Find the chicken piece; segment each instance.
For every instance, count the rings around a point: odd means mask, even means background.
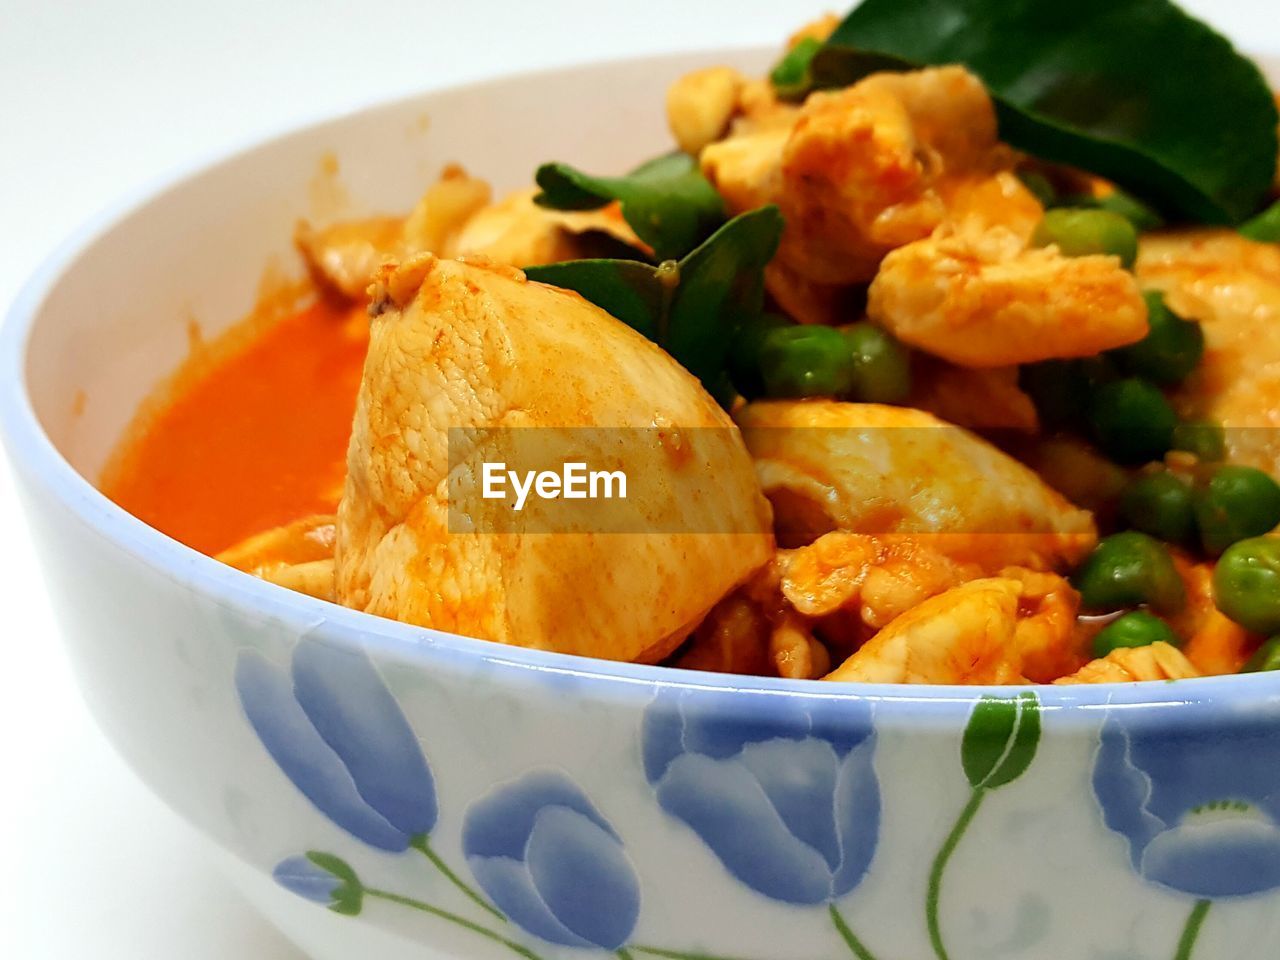
[[[736,592],[715,606],[687,643],[668,664],[676,668],[747,675],[768,675],[774,672],[770,656],[770,625],[755,604]]]
[[[823,636],[843,647],[855,647],[865,638],[924,601],[963,584],[997,573],[977,563],[960,563],[931,548],[929,542],[907,536],[877,537],[836,532],[823,536],[809,546],[780,553],[782,572],[780,587],[784,600],[797,614],[812,619],[829,618],[840,610],[857,617],[855,625],[846,621],[824,631]],[[1045,682],[1077,669],[1086,661],[1074,632],[1080,595],[1060,576],[1019,567],[1005,567],[998,571],[1000,577],[1020,583],[1019,616],[1015,637],[1020,659],[1020,672],[1035,682]]]
[[[764,491],[774,505],[778,535],[785,546],[807,543],[834,529],[856,533],[913,535],[933,550],[961,562],[975,562],[992,571],[1010,565],[1047,568],[1074,563],[1092,548],[1097,534],[1090,514],[1071,505],[1027,467],[970,433],[916,409],[816,400],[753,402],[737,414]]]
[[[997,227],[1003,228],[1018,237],[1024,245],[1029,244],[1044,215],[1044,207],[1012,170],[1001,170],[994,173],[951,177],[938,186],[946,206],[948,223],[970,232],[978,232]]]
[[[669,89],[666,102],[668,125],[680,149],[695,156],[707,145],[721,138],[726,132],[739,104],[739,95],[744,79],[738,71],[729,67],[720,66],[696,70],[679,78]]]
[[[1085,357],[1138,341],[1148,333],[1147,312],[1137,281],[1114,256],[1065,257],[1054,247],[1030,249],[1016,231],[1000,226],[977,228],[968,223],[958,228],[944,226],[932,236],[900,247],[886,256],[868,292],[867,314],[904,342],[959,365],[980,368],[1000,367],[1054,358]]]
[[[831,669],[830,656],[825,646],[815,638],[806,623],[800,618],[786,615],[775,625],[770,636],[769,650],[777,676],[788,679],[819,679]]]
[[[513,193],[500,202],[477,211],[461,228],[448,252],[452,256],[482,256],[498,262],[524,267],[581,258],[589,252],[585,244],[589,234],[601,234],[633,247],[646,248],[623,219],[617,202],[595,210],[561,211],[540,206],[532,201],[539,191],[531,189]]]
[[[1144,235],[1136,270],[1144,285],[1164,290],[1169,306],[1181,315],[1200,321],[1205,337],[1205,353],[1199,367],[1171,395],[1176,408],[1187,419],[1209,419],[1225,426],[1229,460],[1280,474],[1280,245],[1253,242],[1228,229],[1191,229]]]
[[[582,257],[592,251],[587,241],[590,234],[601,234],[637,248],[645,247],[622,218],[617,203],[590,211],[557,211],[534,204],[535,188],[516,192],[491,205],[489,184],[467,175],[461,167],[449,165],[406,218],[382,217],[345,222],[318,229],[302,221],[295,232],[295,242],[317,278],[351,299],[363,298],[382,264],[428,252],[441,256],[479,256],[522,267]]]
[[[1201,676],[1195,667],[1180,650],[1162,640],[1146,646],[1116,649],[1103,658],[1093,660],[1073,674],[1059,678],[1054,684],[1067,685],[1183,679]]]
[[[779,552],[780,579],[779,589],[787,604],[799,614],[818,619],[842,610],[855,610],[861,623],[875,630],[881,628],[922,601],[984,574],[980,564],[956,562],[931,547],[927,540],[908,536],[870,536],[836,531],[823,535],[807,546]]]
[[[1015,631],[1015,642],[1019,653],[1021,673],[1033,682],[1046,683],[1080,669],[1088,659],[1078,638],[1076,627],[1080,601],[1080,594],[1060,575],[1010,567],[1000,572],[1000,576],[1020,583],[1022,588],[1019,603],[1020,616]]]
[[[1262,639],[1250,633],[1219,611],[1214,601],[1213,566],[1207,563],[1193,564],[1179,558],[1176,563],[1186,587],[1187,601],[1183,609],[1171,623],[1176,633],[1185,639],[1181,650],[1202,676],[1238,673]]]
[[[448,165],[407,218],[381,217],[342,222],[323,228],[315,228],[305,221],[300,222],[295,232],[295,243],[317,277],[345,296],[356,300],[364,296],[377,271],[386,261],[412,253],[427,251],[449,254],[454,234],[470,216],[490,201],[490,190],[486,182],[469,177],[458,165]]]
[[[964,684],[1006,684],[1023,682],[1017,638],[1021,584],[1007,577],[973,580],[924,601],[897,618],[866,643],[824,680],[847,682]]]
[[[429,188],[403,223],[401,241],[396,255],[401,258],[418,253],[429,252],[445,255],[455,252],[458,235],[469,220],[490,203],[493,193],[485,181],[471,177],[458,165],[449,165],[444,169],[439,180]]]
[[[378,615],[505,643],[620,660],[655,662],[672,653],[720,599],[768,560],[773,551],[769,513],[739,433],[697,381],[657,346],[575,293],[528,281],[515,268],[421,256],[383,272],[371,308],[371,339],[349,447],[347,483],[337,515],[337,596],[343,604]],[[574,501],[555,527],[539,526],[563,500],[530,500],[519,515],[503,500],[480,497],[480,461],[517,449],[515,435],[547,439],[546,457],[626,469],[628,507],[644,520],[646,533],[599,533],[591,501]]]
[[[730,211],[736,214],[773,202],[780,187],[780,161],[783,150],[792,133],[791,126],[783,123],[752,127],[704,148],[700,156],[700,168],[721,195]]]
[[[810,94],[782,150],[776,198],[787,224],[777,257],[814,282],[848,285],[873,278],[880,260],[893,248],[927,236],[942,222],[947,211],[938,185],[947,175],[967,174],[987,164],[997,143],[995,113],[989,97],[978,79],[960,67],[941,67],[910,73],[877,73],[844,90]]]
[[[336,533],[336,519],[331,515],[314,515],[252,536],[218,554],[215,559],[266,581],[319,598],[332,601],[334,597],[334,549]]]
[[[403,219],[396,217],[374,217],[357,220],[344,221],[322,228],[316,228],[306,221],[300,221],[295,228],[294,241],[314,278],[352,300],[363,296],[374,273],[399,248]]]
[[[1039,430],[1038,416],[1033,400],[1019,387],[1019,370],[1015,366],[980,369],[952,365],[918,351],[912,358],[912,376],[913,390],[907,405],[929,412],[949,423],[972,429],[1013,430],[1033,434]]]
[[[842,91],[813,93],[797,112],[762,107],[731,125],[731,135],[702,149],[701,168],[735,213],[773,202],[779,204],[787,223],[778,254],[765,277],[770,294],[800,322],[838,323],[839,288],[872,280],[883,257],[895,247],[928,237],[939,225],[950,220],[1001,225],[1027,240],[1044,212],[1036,199],[1011,172],[1017,156],[998,142],[993,104],[980,82],[961,67],[941,67],[906,73],[877,73]],[[739,94],[740,105],[749,97],[745,87]]]

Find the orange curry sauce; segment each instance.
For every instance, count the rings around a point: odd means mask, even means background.
[[[315,513],[335,511],[345,478],[345,457],[368,338],[368,321],[363,307],[341,308],[321,302],[288,316],[201,375],[180,383],[171,400],[145,430],[131,439],[103,491],[125,510],[200,552],[214,554],[257,532]]]

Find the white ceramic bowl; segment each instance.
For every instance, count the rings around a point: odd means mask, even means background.
[[[760,53],[650,59],[566,70],[424,95],[285,135],[184,176],[85,229],[28,285],[4,329],[0,366],[2,424],[85,697],[112,741],[152,788],[221,849],[228,869],[260,909],[315,958],[460,958],[705,955],[766,960],[985,958],[1145,960],[1275,957],[1280,945],[1280,676],[1273,674],[1142,685],[1015,690],[828,685],[710,675],[581,660],[468,640],[361,615],[262,583],[192,552],[114,507],[90,483],[138,402],[186,354],[188,317],[215,334],[249,310],[264,264],[300,273],[289,239],[295,218],[315,213],[315,177],[325,155],[336,156],[353,212],[406,209],[444,162],[458,160],[502,188],[525,184],[538,161],[563,158],[597,170],[622,169],[664,147],[663,89],[692,65],[728,59],[758,71],[767,59]]]

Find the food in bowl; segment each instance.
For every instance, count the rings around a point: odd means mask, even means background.
[[[798,31],[767,78],[712,65],[677,80],[665,104],[677,149],[619,176],[600,176],[557,161],[538,167],[534,187],[495,199],[486,183],[451,164],[406,215],[299,225],[295,240],[314,280],[310,299],[172,393],[124,442],[102,488],[123,507],[187,544],[268,581],[364,612],[492,641],[615,660],[798,679],[894,683],[1005,684],[1170,680],[1272,667],[1280,640],[1280,437],[1278,433],[1280,264],[1275,101],[1257,69],[1204,27],[1165,3],[1121,3],[1103,38],[1046,60],[1069,16],[1018,4],[986,19],[937,17],[932,4],[871,2]],[[571,475],[509,466],[581,463],[631,484],[622,520],[569,503]],[[1155,76],[1144,58],[1160,42],[1195,46],[1199,70]],[[491,479],[512,496],[483,496]]]

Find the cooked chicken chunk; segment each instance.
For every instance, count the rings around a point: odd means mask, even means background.
[[[1146,307],[1135,279],[1113,256],[1065,257],[1054,247],[1030,250],[1018,232],[1000,226],[977,228],[967,224],[957,228],[942,227],[932,237],[902,246],[887,255],[869,290],[867,314],[903,341],[959,365],[981,368],[1000,367],[1053,358],[1084,357],[1141,340],[1148,330]]]
[[[337,519],[337,592],[341,603],[372,613],[500,642],[620,660],[657,661],[677,647],[715,604],[772,554],[769,512],[737,430],[697,381],[658,347],[576,294],[528,281],[515,268],[421,256],[385,272],[375,291],[370,345],[349,449],[347,482]],[[486,428],[590,428],[637,428],[625,436],[616,430],[579,431],[572,460],[626,466],[629,504],[654,532],[603,534],[595,531],[592,511],[574,507],[560,533],[537,527],[538,511],[527,507],[517,520],[506,501],[480,499],[477,454],[500,452],[529,430],[485,434]]]
[[[1201,322],[1205,337],[1205,354],[1199,367],[1174,394],[1175,403],[1184,417],[1217,421],[1225,427],[1229,459],[1280,474],[1280,245],[1255,243],[1229,230],[1186,230],[1144,236],[1136,271],[1143,283],[1164,290],[1168,304],[1176,312]]]
[[[484,181],[469,177],[461,167],[450,165],[444,169],[438,181],[431,186],[407,218],[383,217],[343,222],[317,229],[305,221],[299,224],[295,234],[295,242],[316,276],[344,295],[354,299],[363,297],[381,265],[391,259],[422,251],[451,254],[454,236],[470,216],[490,202],[490,189]]]
[[[845,682],[991,684],[1024,682],[1016,637],[1020,616],[1021,585],[1015,580],[1003,578],[974,580],[926,600],[891,622],[824,679]]]
[[[834,645],[850,650],[921,603],[965,583],[995,575],[1019,583],[1021,611],[1014,638],[1021,674],[1034,681],[1047,681],[1076,669],[1084,663],[1075,634],[1075,619],[1080,595],[1060,576],[1019,567],[988,568],[977,562],[959,562],[934,549],[929,539],[906,536],[881,537],[835,532],[799,549],[780,551],[780,590],[786,609],[814,622]]]
[[[956,561],[932,547],[928,537],[875,536],[837,531],[823,535],[809,545],[779,553],[781,595],[793,611],[811,618],[823,618],[843,609],[855,612],[860,622],[873,630],[887,626],[891,621],[924,600],[960,584],[995,573],[976,563]],[[849,638],[855,643],[863,638]]]
[[[836,285],[870,280],[883,256],[892,248],[929,235],[947,212],[937,183],[944,174],[967,172],[986,161],[997,140],[992,103],[978,80],[961,68],[949,67],[908,74],[876,74],[844,90],[811,94],[782,151],[778,200],[788,226],[777,257],[812,280]]]
[[[1012,564],[1043,568],[1074,562],[1092,547],[1096,533],[1090,514],[1071,505],[1029,469],[966,430],[945,423],[922,411],[882,405],[809,400],[750,403],[737,415],[765,492],[773,503],[780,537],[787,544],[806,543],[831,530],[859,533],[917,535],[929,548],[963,562],[980,562],[988,571]]]
[[[748,675],[767,675],[776,672],[769,655],[770,625],[757,606],[738,592],[719,603],[699,626],[687,644],[668,664],[677,668]]]
[[[1011,221],[1019,232],[1032,230],[1041,213],[1038,203],[1008,172],[1013,155],[998,143],[993,105],[978,79],[957,66],[906,73],[875,74],[842,91],[812,93],[798,113],[783,116],[784,123],[749,124],[701,151],[702,168],[735,213],[776,201],[788,223],[768,282],[772,294],[800,320],[833,322],[819,316],[820,304],[835,297],[832,288],[871,280],[881,260],[892,248],[926,237],[947,218],[951,203],[965,216],[980,208],[995,222]]]
[[[634,246],[643,247],[621,216],[616,204],[589,211],[556,211],[533,204],[537,189],[520,190],[491,205],[489,185],[451,164],[406,218],[383,217],[339,223],[319,230],[304,222],[299,225],[294,240],[315,274],[335,290],[353,299],[363,297],[382,264],[426,252],[442,256],[485,256],[496,261],[523,267],[585,256],[584,234],[600,233]]]
[[[721,66],[696,70],[679,78],[667,92],[667,116],[670,129],[681,150],[696,155],[706,146],[724,135],[738,107],[740,90],[745,81],[741,74],[732,68]]]
[[[599,233],[636,248],[644,247],[623,218],[617,203],[595,210],[577,211],[559,211],[540,206],[533,202],[537,189],[513,192],[503,200],[478,211],[462,225],[447,253],[452,256],[483,256],[498,262],[525,267],[583,257],[588,252],[584,242],[588,234]]]
[[[1180,559],[1177,563],[1186,588],[1187,604],[1171,624],[1180,637],[1184,637],[1183,653],[1201,675],[1214,675],[1237,673],[1263,639],[1250,633],[1219,611],[1214,600],[1213,565],[1209,563],[1192,564]]]
[[[1167,643],[1159,641],[1146,646],[1116,649],[1101,659],[1093,660],[1073,674],[1059,678],[1055,684],[1066,685],[1181,679],[1197,677],[1201,675],[1181,651]]]
[[[218,554],[215,559],[269,582],[325,600],[334,600],[334,547],[336,534],[335,519],[332,515],[315,515],[254,535]]]
[[[972,429],[1000,429],[1034,433],[1040,424],[1033,400],[1019,387],[1019,371],[1017,367],[993,367],[982,369],[952,365],[920,352],[914,355],[912,363],[913,391],[908,405],[928,412],[949,423]]]

